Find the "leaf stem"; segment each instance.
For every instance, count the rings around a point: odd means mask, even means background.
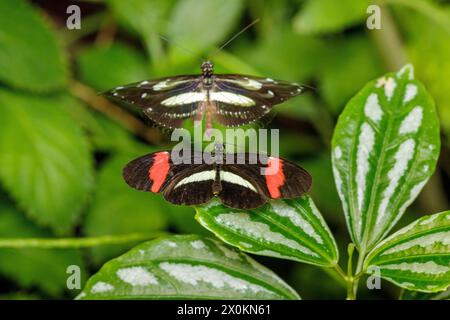
[[[26,248],[43,248],[47,249],[54,248],[78,248],[91,247],[103,245],[111,245],[142,241],[151,239],[168,234],[164,232],[154,232],[152,233],[133,233],[121,235],[108,235],[95,237],[73,238],[8,238],[0,239],[0,248],[13,248],[17,249]]]

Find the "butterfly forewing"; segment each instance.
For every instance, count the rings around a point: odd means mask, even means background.
[[[211,99],[215,106],[215,120],[224,125],[229,126],[237,126],[251,123],[259,119],[269,112],[274,105],[278,104],[298,95],[304,91],[305,87],[298,84],[266,78],[231,74],[225,74],[214,76],[214,86],[211,93]]]
[[[200,102],[204,100],[204,94],[202,94],[200,86],[201,82],[201,77],[196,75],[185,75],[149,81],[147,80],[125,86],[120,86],[104,93],[104,95],[116,101],[142,109],[146,116],[155,122],[166,127],[175,128],[181,126],[183,120],[193,117],[196,113]]]

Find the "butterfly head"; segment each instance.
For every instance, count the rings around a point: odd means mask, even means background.
[[[202,63],[201,68],[203,77],[208,78],[210,78],[212,76],[213,72],[213,65],[211,61],[207,60]]]

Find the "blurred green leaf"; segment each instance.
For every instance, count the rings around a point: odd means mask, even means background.
[[[76,265],[80,267],[82,276],[85,275],[80,252],[78,250],[24,249],[0,249],[0,273],[17,282],[23,287],[28,288],[32,288],[36,286],[45,293],[53,296],[60,295],[67,289],[66,284],[67,277],[70,275],[66,273],[67,266]],[[0,238],[22,238],[51,237],[50,233],[35,226],[11,205],[2,200],[0,203]]]
[[[144,39],[151,33],[158,33],[160,32],[171,7],[173,2],[172,0],[161,1],[157,0],[129,0],[125,1],[121,0],[107,0],[108,4],[121,23],[139,33]]]
[[[74,99],[67,99],[65,106],[76,123],[78,123],[87,134],[87,136],[96,151],[105,151],[136,150],[139,143],[133,138],[132,134],[115,121],[96,111],[79,101]]]
[[[346,106],[337,123],[332,141],[333,157],[333,168],[336,185],[342,202],[348,228],[353,241],[362,252],[367,252],[390,231],[417,196],[434,171],[439,154],[440,146],[439,125],[432,98],[420,82],[415,79],[412,65],[407,65],[396,73],[389,73],[379,79],[369,82]]]
[[[325,53],[326,48],[322,40],[314,37],[295,34],[290,28],[285,27],[280,29],[277,33],[271,33],[269,37],[256,44],[249,42],[242,46],[239,51],[244,61],[246,61],[259,71],[259,73],[272,78],[291,81],[306,81],[311,79],[317,74],[327,57]]]
[[[202,225],[224,241],[244,251],[260,255],[268,256],[303,262],[323,266],[332,266],[337,263],[338,255],[336,244],[333,237],[324,220],[309,196],[296,199],[273,201],[260,208],[252,210],[245,210],[232,209],[217,202],[198,207],[196,218]]]
[[[304,6],[294,18],[293,22],[294,28],[297,32],[306,34],[323,33],[332,33],[342,31],[347,28],[356,25],[364,20],[367,8],[370,3],[370,0],[342,0],[338,1],[334,0],[308,0]]]
[[[135,232],[140,233],[151,232],[165,228],[167,225],[167,215],[168,207],[162,197],[158,195],[137,191],[129,187],[122,178],[122,171],[124,166],[140,154],[134,152],[116,154],[104,164],[100,171],[95,194],[92,205],[87,215],[84,227],[85,233],[90,236],[125,234]],[[124,251],[127,247],[121,246],[105,246],[92,249],[94,258],[96,262],[101,262],[118,254]]]
[[[410,290],[426,292],[436,292],[446,290],[450,285],[450,211],[446,211],[441,213],[425,216],[403,228],[396,232],[376,246],[369,254],[366,259],[364,265],[364,270],[369,270],[375,268],[379,268],[381,277],[403,288]]]
[[[335,41],[330,40],[326,46],[325,53],[319,56],[324,62],[321,69],[318,73],[318,77],[320,82],[318,90],[333,113],[337,114],[341,111],[345,104],[364,84],[383,72],[382,63],[372,42],[367,37],[358,36],[354,37],[348,37]]]
[[[216,45],[228,35],[235,25],[244,7],[242,0],[229,0],[225,1],[219,0],[180,0],[177,3],[172,14],[168,28],[168,35],[171,40],[182,43],[182,46],[187,48],[194,53],[199,53]],[[179,54],[180,49],[173,47],[173,54]],[[186,55],[185,51],[182,55]]]
[[[79,70],[81,79],[88,84],[101,91],[113,88],[117,86],[139,81],[148,78],[146,63],[144,58],[136,49],[117,42],[109,46],[101,47],[90,47],[79,54],[77,58],[77,63]]]
[[[56,38],[42,17],[28,4],[22,0],[4,0],[0,2],[0,12],[2,12],[2,17],[0,20],[0,81],[17,88],[35,91],[49,91],[55,89],[60,88],[66,84],[68,73],[66,67],[66,62],[63,56],[63,52],[59,46]]]
[[[50,98],[19,94],[0,90],[0,106],[2,113],[0,120],[0,178],[7,190],[32,219],[42,225],[50,225],[55,231],[67,233],[76,222],[84,205],[93,182],[93,176],[88,145],[82,131],[74,121],[65,107],[71,100],[65,96]]]
[[[299,299],[299,295],[271,271],[264,267],[248,256],[215,240],[198,236],[173,236],[144,243],[134,248],[120,257],[106,263],[99,272],[90,278],[79,299],[187,299]]]

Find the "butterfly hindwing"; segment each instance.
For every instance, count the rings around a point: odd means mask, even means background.
[[[213,186],[216,175],[216,170],[214,165],[209,165],[203,164],[201,165],[191,166],[190,170],[184,172],[174,177],[170,182],[164,192],[164,198],[171,203],[179,205],[197,205],[205,203],[209,201],[214,197],[213,190]]]
[[[221,168],[220,173],[221,191],[219,194],[219,198],[221,199],[222,203],[229,207],[241,209],[251,209],[256,208],[264,204],[268,199],[264,185],[260,175],[253,174],[253,165],[244,164],[242,165],[225,165]]]

